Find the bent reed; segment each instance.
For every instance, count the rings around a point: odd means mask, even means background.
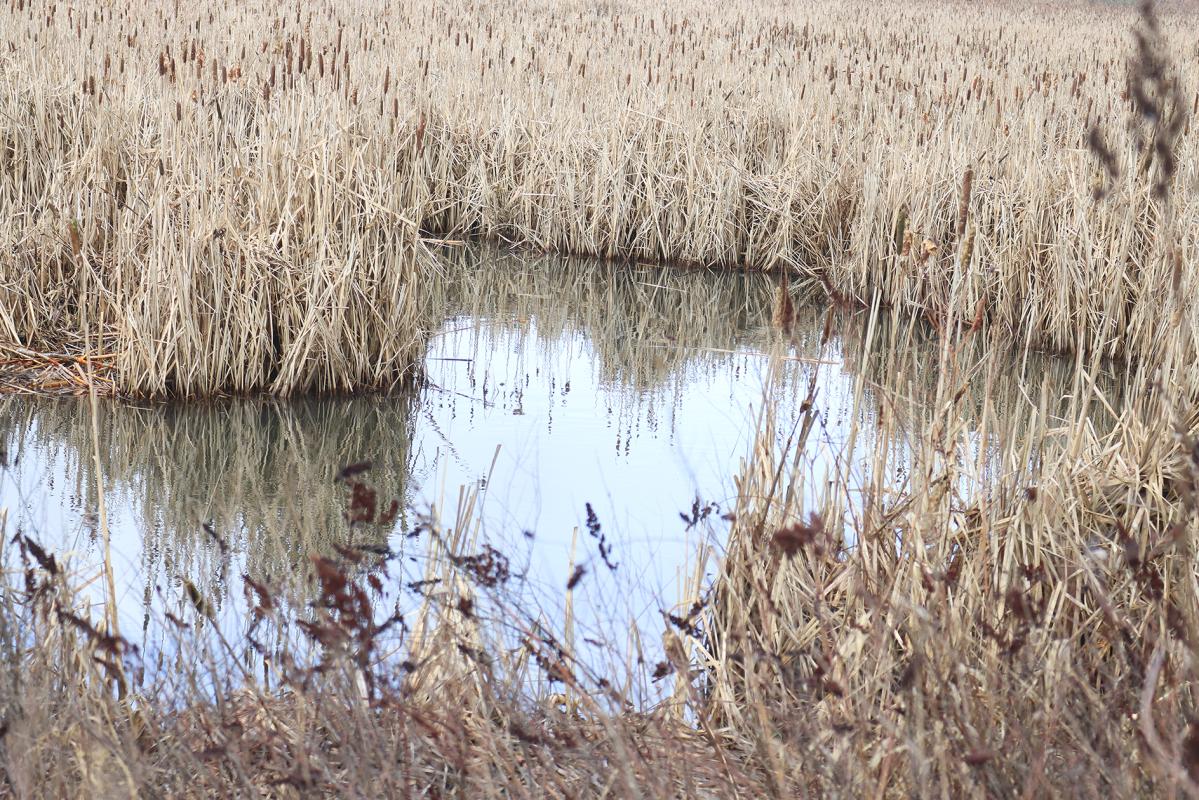
[[[964,282],[963,304],[979,311],[994,339],[1029,347],[1142,358],[1163,333],[1158,304],[1175,271],[1155,247],[1164,218],[1143,173],[1163,170],[1151,157],[1112,182],[1101,205],[1092,196],[1106,175],[1087,147],[1093,127],[1132,108],[1124,62],[1134,10],[1081,3],[967,6],[949,2],[776,6],[678,2],[650,13],[633,4],[390,3],[331,0],[296,8],[202,0],[183,9],[119,2],[87,9],[13,1],[0,22],[0,211],[9,222],[0,235],[0,329],[22,358],[34,353],[104,356],[114,389],[148,395],[351,389],[391,383],[416,364],[422,330],[420,291],[430,281],[418,237],[484,237],[547,250],[622,259],[797,270],[823,281],[833,297],[866,305],[875,297],[943,322],[952,283]],[[1112,159],[1135,161],[1145,130],[1112,125],[1102,146]],[[1197,181],[1194,137],[1181,136],[1169,182],[1192,189]],[[1196,19],[1184,3],[1162,14],[1174,42],[1193,41]],[[1182,70],[1169,118],[1199,103],[1193,70]],[[1189,190],[1179,195],[1173,214],[1181,231],[1199,231],[1199,212]],[[1177,242],[1184,259],[1194,258],[1193,233]],[[1179,65],[1194,62],[1181,45],[1167,54]]]

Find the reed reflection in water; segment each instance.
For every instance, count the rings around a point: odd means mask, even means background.
[[[333,479],[344,465],[370,460],[370,481],[403,509],[435,507],[452,520],[462,485],[481,488],[469,534],[504,549],[525,577],[531,607],[560,610],[574,566],[588,570],[573,599],[575,620],[592,637],[620,636],[630,619],[645,623],[693,589],[705,543],[718,544],[725,526],[717,512],[691,527],[679,514],[728,507],[740,459],[749,452],[764,399],[773,407],[776,436],[786,438],[813,391],[820,418],[807,489],[817,498],[831,469],[863,474],[880,467],[904,474],[904,424],[932,413],[925,405],[935,386],[938,341],[920,328],[817,307],[800,305],[789,336],[770,324],[777,285],[764,275],[614,266],[462,248],[445,252],[432,303],[441,326],[428,344],[426,386],[420,394],[295,400],[233,400],[181,406],[104,405],[99,416],[100,474],[105,488],[126,634],[145,627],[151,609],[165,610],[189,580],[236,617],[242,572],[280,582],[304,573],[308,556],[340,545],[384,542],[417,556],[426,551],[406,510],[389,526],[351,526],[345,521],[346,487]],[[73,551],[81,570],[100,556],[96,535],[97,485],[87,407],[72,401],[11,397],[0,400],[0,424],[9,465],[0,492],[11,519],[58,551]],[[985,358],[993,375],[973,382],[966,413],[978,413],[986,402],[1008,427],[981,433],[971,458],[986,457],[988,439],[1016,436],[1042,396],[1056,399],[1073,390],[1069,365],[1032,359],[1001,368]],[[588,527],[588,504],[609,549],[605,557]],[[886,465],[853,457],[887,452]],[[782,354],[781,368],[771,376],[769,353]],[[875,446],[878,435],[890,438],[883,452]]]

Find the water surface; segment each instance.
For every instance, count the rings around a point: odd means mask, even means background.
[[[831,470],[866,472],[872,464],[838,458],[851,431],[866,454],[877,436],[892,437],[893,474],[902,482],[905,425],[922,422],[937,373],[937,342],[907,333],[903,360],[887,359],[886,333],[876,325],[868,351],[865,314],[848,315],[801,304],[790,336],[771,324],[776,284],[764,275],[632,267],[466,249],[447,251],[432,306],[439,323],[427,350],[425,387],[417,394],[293,400],[248,399],[180,405],[103,402],[94,429],[86,401],[0,398],[0,429],[9,464],[0,480],[0,506],[8,509],[8,528],[19,528],[68,556],[83,577],[93,574],[101,554],[99,486],[103,486],[124,634],[148,636],[150,617],[179,607],[188,580],[236,618],[243,572],[277,582],[299,573],[311,553],[329,553],[334,544],[385,543],[407,555],[415,578],[428,544],[408,533],[431,510],[454,527],[461,499],[477,492],[468,530],[477,547],[488,541],[509,556],[531,607],[552,615],[565,604],[566,584],[576,566],[587,569],[572,601],[575,624],[589,639],[617,643],[635,623],[654,631],[660,610],[686,600],[688,588],[713,564],[701,561],[706,543],[718,549],[727,524],[714,512],[703,525],[688,526],[679,515],[697,505],[730,510],[741,460],[749,454],[764,404],[771,406],[780,438],[792,429],[813,389],[821,420],[807,456],[814,497]],[[1001,418],[1025,414],[1047,379],[1059,396],[1070,383],[1064,367],[1017,366],[968,407],[988,401]],[[392,525],[350,526],[345,522],[346,488],[334,479],[342,466],[370,461],[369,481],[401,510]],[[784,355],[778,374],[770,378],[771,352]],[[92,456],[94,435],[100,452],[99,474]],[[98,600],[100,583],[86,589]],[[879,433],[880,412],[890,420]]]

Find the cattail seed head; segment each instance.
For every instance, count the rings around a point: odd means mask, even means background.
[[[963,176],[961,198],[955,231],[956,237],[960,239],[963,235],[965,231],[969,213],[971,195],[974,176],[974,172],[972,167],[968,167]]]

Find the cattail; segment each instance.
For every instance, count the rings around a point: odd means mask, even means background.
[[[1171,291],[1177,298],[1181,287],[1184,270],[1182,255],[1180,248],[1176,245],[1171,247],[1170,252],[1171,276]]]
[[[961,199],[955,232],[956,237],[960,239],[963,235],[965,231],[968,218],[972,187],[974,173],[972,167],[968,167],[964,173],[962,185],[962,194]]]
[[[897,212],[895,222],[893,226],[892,239],[896,252],[900,252],[904,245],[907,232],[908,212],[906,204],[902,204]]]
[[[426,118],[424,113],[422,112],[419,119],[414,138],[415,150],[418,156],[423,151],[423,141],[426,128]]]

